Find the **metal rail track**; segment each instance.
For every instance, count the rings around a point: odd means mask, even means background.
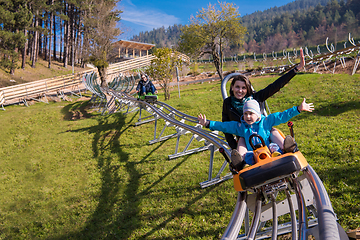
[[[347,240],[348,237],[342,227],[338,224],[336,215],[332,207],[330,199],[321,180],[310,165],[306,166],[297,171],[282,177],[271,179],[261,184],[239,192],[233,214],[221,239],[275,239],[282,234],[291,233],[291,239],[305,240],[310,236],[317,240],[339,239]],[[125,114],[135,111],[139,111],[139,118],[136,125],[144,124],[151,121],[155,121],[154,139],[150,140],[149,144],[177,137],[175,154],[169,155],[170,159],[205,150],[210,150],[209,174],[208,179],[199,185],[203,188],[233,178],[232,172],[222,176],[228,162],[224,161],[215,177],[212,178],[214,154],[216,150],[224,149],[224,156],[229,159],[231,154],[223,137],[214,132],[204,130],[197,122],[197,118],[181,112],[166,103],[160,102],[149,103],[131,96],[126,92],[120,92],[110,88],[100,89],[117,101],[118,110],[125,110]],[[359,49],[359,45],[354,44],[349,48],[314,57],[307,54],[310,59],[306,62],[307,64],[324,61]],[[180,137],[186,134],[192,134],[190,141],[182,152],[178,151]],[[226,90],[227,80],[241,73],[235,73],[228,75],[222,82],[221,87],[223,99],[227,97]],[[188,150],[189,146],[194,139],[204,142],[204,147]],[[161,136],[167,127],[175,127],[176,133],[165,136]],[[165,121],[165,125],[160,134],[156,134],[159,120]],[[142,117],[141,113],[144,109],[150,116]],[[278,219],[291,219],[288,223]],[[134,80],[129,84],[134,84]]]
[[[291,233],[293,239],[304,240],[311,236],[316,239],[324,240],[333,239],[348,239],[346,233],[338,223],[328,195],[320,179],[310,165],[309,165],[299,171],[280,179],[277,179],[272,182],[239,192],[235,208],[233,214],[225,231],[221,239],[264,239],[268,238],[275,239],[281,234]],[[184,119],[191,124],[196,124],[197,120],[195,117],[185,114],[162,102],[148,103],[123,93],[117,92],[110,89],[106,89],[107,93],[111,95],[119,101],[133,102],[142,105],[142,108],[151,113],[155,120],[161,119],[175,126],[179,129],[191,132],[194,136],[202,138],[211,146],[215,149],[223,148],[227,157],[231,157],[225,141],[215,133],[210,132],[200,128],[197,125],[193,126],[185,123]],[[205,187],[232,178],[232,173],[226,178],[216,178],[210,179],[200,186]],[[291,222],[279,223],[279,216],[288,215]],[[227,164],[226,160],[219,172],[223,172]],[[234,77],[229,74],[229,78]],[[239,234],[242,230],[243,234]]]

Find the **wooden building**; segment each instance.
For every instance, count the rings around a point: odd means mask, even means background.
[[[111,55],[115,62],[126,60],[149,55],[149,50],[155,46],[155,44],[142,43],[133,41],[121,40],[119,41],[114,43],[114,47]]]

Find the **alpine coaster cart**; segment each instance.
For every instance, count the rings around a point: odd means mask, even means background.
[[[254,152],[255,164],[238,171],[234,170],[228,157],[225,153],[224,149],[219,149],[229,163],[233,175],[234,189],[238,192],[238,196],[235,208],[229,223],[221,239],[225,240],[246,239],[267,239],[265,238],[277,239],[277,236],[282,234],[291,233],[291,239],[307,240],[309,236],[313,236],[313,238],[322,240],[349,239],[343,228],[338,223],[328,195],[322,182],[300,151],[282,154],[273,158],[260,135],[252,134],[249,140]],[[222,90],[223,98],[226,99],[226,84],[228,80],[240,73],[234,73],[227,76],[222,82]],[[257,137],[261,140],[262,144],[254,146],[251,141],[252,137]],[[278,224],[278,217],[284,215],[283,219],[290,219],[290,222]],[[292,124],[289,124],[291,135],[293,136]],[[239,235],[244,221],[243,234]]]

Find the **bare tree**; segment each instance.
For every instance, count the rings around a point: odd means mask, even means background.
[[[116,26],[116,24],[120,19],[120,15],[121,11],[115,9],[118,0],[94,0],[89,6],[88,10],[87,8],[88,16],[84,20],[84,33],[88,42],[88,58],[90,62],[94,64],[97,68],[100,76],[102,87],[106,82],[106,69],[108,66],[108,55],[111,51],[112,43],[121,32]]]
[[[181,68],[182,64],[182,60],[178,55],[178,53],[169,48],[159,48],[154,50],[153,54],[155,57],[151,62],[151,64],[147,71],[152,78],[157,80],[164,91],[165,100],[170,100],[170,82],[172,82],[173,77],[176,72],[176,67]]]
[[[212,55],[214,64],[221,79],[223,78],[223,73],[222,69],[223,65],[222,58],[223,60],[223,49],[231,43],[240,45],[247,29],[240,24],[240,15],[237,8],[233,3],[219,3],[221,9],[216,9],[215,5],[209,4],[207,9],[202,8],[199,12],[197,16],[190,19],[191,23],[182,28],[182,35],[180,36],[179,49],[180,51],[193,57],[200,57],[207,53]]]

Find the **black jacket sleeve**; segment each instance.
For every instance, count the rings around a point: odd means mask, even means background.
[[[259,102],[263,102],[280,90],[283,87],[296,75],[296,71],[294,68],[287,73],[283,75],[275,81],[269,85],[265,88],[253,94],[253,98]]]
[[[140,91],[141,85],[142,87],[141,81],[141,79],[138,83],[137,88],[136,86],[136,91]]]
[[[230,108],[230,104],[228,103],[229,99],[225,99],[223,103],[222,120],[222,122],[231,121],[230,116],[229,118]],[[236,149],[237,147],[237,142],[232,134],[225,133],[225,138],[229,145],[231,149]]]

